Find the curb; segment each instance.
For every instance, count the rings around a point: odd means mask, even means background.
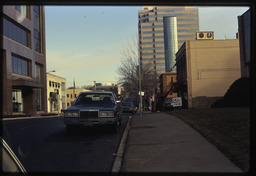
[[[112,168],[111,173],[116,174],[120,173],[122,164],[123,157],[126,145],[127,138],[129,133],[130,125],[131,127],[132,116],[130,116],[128,121],[124,132],[123,133],[122,138],[119,145],[115,160],[114,161],[113,167]]]

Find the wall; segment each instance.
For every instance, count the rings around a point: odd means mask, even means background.
[[[197,97],[213,97],[217,98],[219,97],[223,97],[232,83],[240,77],[240,62],[239,43],[238,39],[234,39],[230,40],[213,40],[187,41],[187,58],[189,70],[188,74],[190,78],[190,83],[188,89],[189,103],[190,107],[203,107],[196,101],[200,101],[203,99]],[[211,101],[207,101],[209,102],[205,102],[205,107],[210,107]]]

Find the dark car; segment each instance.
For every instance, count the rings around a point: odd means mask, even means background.
[[[122,106],[122,112],[128,112],[134,114],[136,110],[136,109],[133,103],[131,102],[123,102],[121,108]]]
[[[105,125],[111,127],[114,132],[117,132],[120,124],[121,124],[121,110],[120,106],[116,101],[115,97],[113,93],[109,91],[92,91],[88,92],[84,92],[80,93],[76,100],[74,102],[72,106],[66,109],[64,116],[64,122],[66,125],[68,131],[73,129],[76,126],[86,126]]]

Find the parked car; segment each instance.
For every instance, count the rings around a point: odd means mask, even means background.
[[[180,109],[182,105],[182,101],[181,97],[168,97],[170,98],[165,98],[164,105],[163,103],[164,110],[173,110]]]
[[[117,132],[120,124],[121,124],[121,110],[120,106],[116,101],[115,97],[113,93],[109,91],[92,91],[88,92],[83,92],[78,95],[77,99],[73,102],[72,106],[66,109],[64,115],[64,122],[66,125],[68,131],[72,130],[77,126],[88,126],[105,125],[111,127],[114,132]]]
[[[136,108],[132,102],[123,102],[121,108],[122,106],[122,112],[128,112],[134,114],[136,110]]]

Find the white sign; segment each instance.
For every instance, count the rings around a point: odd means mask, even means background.
[[[139,91],[138,95],[140,95],[141,92],[141,96],[144,96],[144,92],[140,91]]]
[[[181,97],[175,97],[177,98],[172,98],[171,106],[172,105],[174,107],[178,107],[182,106],[182,101]]]

